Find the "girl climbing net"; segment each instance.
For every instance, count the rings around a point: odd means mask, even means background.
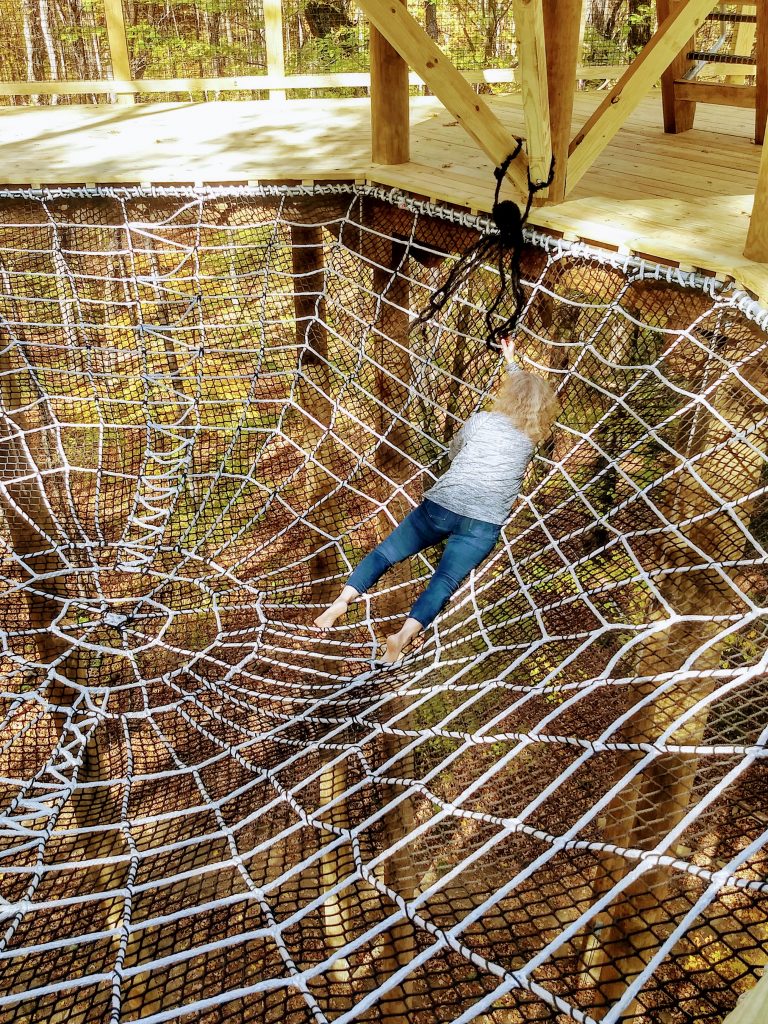
[[[348,609],[349,604],[372,587],[395,564],[439,542],[446,541],[442,557],[426,589],[418,597],[400,630],[388,636],[381,661],[385,664],[396,664],[408,644],[434,619],[463,581],[492,552],[518,493],[536,444],[550,435],[559,407],[551,386],[539,376],[519,369],[513,358],[510,340],[505,338],[500,341],[508,370],[488,411],[475,412],[454,436],[449,449],[450,468],[424,495],[424,500],[356,567],[338,597],[314,622],[317,627],[328,630]]]

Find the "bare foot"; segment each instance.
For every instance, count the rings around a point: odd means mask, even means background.
[[[314,625],[319,628],[323,629],[327,629],[333,626],[339,617],[340,617],[347,611],[348,605],[346,601],[338,599],[314,620]]]
[[[387,637],[385,643],[385,649],[384,653],[379,660],[384,664],[394,664],[401,658],[404,645],[404,641],[398,634],[394,634]]]

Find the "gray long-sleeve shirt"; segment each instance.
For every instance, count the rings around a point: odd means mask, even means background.
[[[533,453],[534,445],[528,436],[513,425],[509,418],[500,413],[479,412],[472,415],[453,438],[449,451],[450,467],[423,496],[455,513],[499,525],[504,523],[518,494],[524,473]]]

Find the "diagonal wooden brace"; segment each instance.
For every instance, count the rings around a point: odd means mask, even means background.
[[[358,0],[360,6],[372,23],[419,76],[497,167],[515,149],[516,141],[509,132],[437,45],[398,0]],[[507,176],[524,198],[528,195],[527,158],[522,151],[508,169]]]

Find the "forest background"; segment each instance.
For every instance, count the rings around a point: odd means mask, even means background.
[[[264,6],[271,0],[115,0],[0,0],[4,42],[0,57],[0,82],[99,80],[114,78],[107,29],[107,7],[120,10],[127,40],[131,79],[240,76],[266,73],[270,68]],[[285,74],[322,74],[364,72],[369,70],[368,23],[352,0],[282,0],[281,13]],[[410,11],[462,71],[517,67],[517,57],[511,0],[407,0]],[[627,64],[649,38],[656,20],[655,4],[636,0],[586,0],[582,22],[582,65],[605,66]],[[111,95],[76,96],[0,96],[1,104],[109,101]],[[364,95],[364,88],[331,89],[291,91],[291,95]],[[255,97],[259,93],[228,90],[206,93],[208,98]],[[477,87],[484,91],[514,90],[512,82],[493,86],[483,83]],[[180,98],[181,94],[155,95],[136,99]],[[588,84],[600,86],[599,77]]]

